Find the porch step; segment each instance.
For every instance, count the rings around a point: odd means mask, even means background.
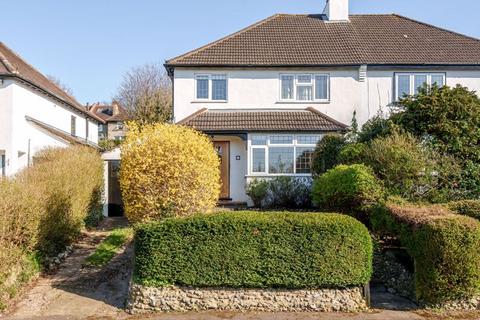
[[[227,209],[237,210],[246,209],[247,207],[247,202],[232,201],[226,200],[220,200],[219,202],[218,200],[217,206],[218,208]]]

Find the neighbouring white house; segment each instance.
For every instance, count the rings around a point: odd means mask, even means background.
[[[277,14],[224,38],[167,61],[165,66],[173,81],[174,115],[175,122],[193,127],[211,136],[222,161],[221,174],[223,186],[220,199],[235,202],[249,202],[245,187],[251,178],[283,176],[310,177],[312,153],[316,144],[326,133],[347,131],[354,112],[360,126],[378,113],[379,109],[385,109],[405,93],[414,94],[423,83],[454,86],[459,84],[480,92],[480,40],[394,14],[349,15],[349,0],[328,0],[322,14]]]
[[[71,96],[43,75],[0,41],[0,176],[9,176],[30,165],[34,160],[36,152],[47,147],[61,147],[73,144],[82,144],[97,147],[98,139],[98,125],[104,121],[96,115],[91,113]]]

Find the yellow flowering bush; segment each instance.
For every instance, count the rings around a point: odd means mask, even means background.
[[[201,133],[187,127],[170,124],[154,124],[141,126],[136,123],[130,123],[128,135],[121,148],[122,158],[120,173],[120,181],[125,210],[128,219],[133,223],[150,221],[173,216],[185,216],[200,212],[207,212],[214,208],[219,196],[220,186],[219,160],[214,150],[213,145],[209,138]]]

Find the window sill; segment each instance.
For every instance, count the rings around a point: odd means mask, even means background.
[[[195,100],[190,102],[193,103],[198,104],[203,103],[207,103],[212,104],[210,103],[224,104],[229,102],[226,100]]]
[[[277,101],[276,104],[310,104],[308,105],[315,104],[330,104],[330,101]]]

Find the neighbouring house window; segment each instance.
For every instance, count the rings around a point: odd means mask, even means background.
[[[72,136],[76,136],[76,118],[75,116],[71,116],[71,134]]]
[[[323,101],[325,102],[329,100],[329,84],[330,78],[328,74],[282,74],[280,77],[280,100],[285,101],[296,101],[300,102],[307,101]]]
[[[5,177],[6,175],[6,157],[4,153],[0,154],[0,175],[1,177]]]
[[[395,76],[396,101],[400,99],[405,95],[414,95],[418,93],[420,88],[425,84],[431,86],[435,84],[440,87],[444,86],[446,82],[446,75],[443,73],[400,73]]]
[[[282,134],[260,135],[255,134],[250,136],[251,168],[251,174],[274,175],[278,175],[311,174],[311,166],[313,153],[318,142],[322,137],[321,135],[307,134],[296,135],[288,134]]]
[[[198,100],[227,101],[228,84],[227,86],[227,76],[224,74],[211,74],[207,75],[196,75],[195,79],[196,83],[196,99]]]
[[[124,127],[123,122],[116,122],[116,124],[115,129],[118,130],[123,130]]]

